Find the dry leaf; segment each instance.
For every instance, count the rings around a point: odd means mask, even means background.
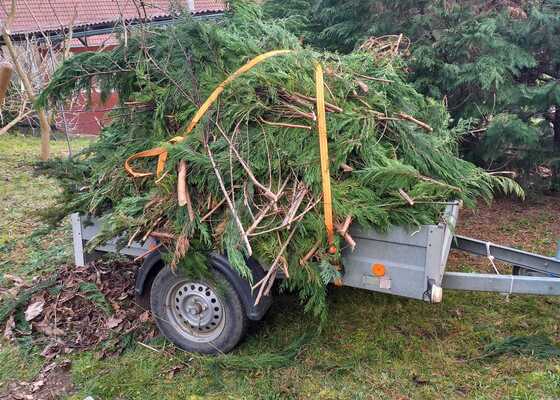
[[[123,318],[110,317],[107,321],[106,320],[105,326],[107,329],[111,329],[115,328],[121,324],[123,320]]]
[[[12,280],[13,285],[19,288],[24,287],[28,287],[28,286],[23,279],[15,275],[11,274],[3,274],[4,278],[9,279],[11,282]]]
[[[15,323],[13,315],[11,315],[8,320],[7,319],[6,326],[4,332],[4,337],[9,340],[13,339],[13,330],[15,327]]]
[[[146,311],[142,313],[138,318],[140,322],[145,322],[149,321],[150,317],[150,312],[148,311]]]
[[[33,393],[40,389],[45,383],[44,379],[40,379],[32,383],[31,392]]]
[[[46,323],[42,322],[40,323],[33,324],[33,327],[38,331],[46,335],[47,336],[62,336],[65,332],[61,329],[56,327],[52,327]]]
[[[57,343],[53,343],[44,348],[45,349],[40,354],[48,360],[52,359],[59,354],[60,350],[59,346]]]
[[[27,308],[25,312],[25,317],[26,321],[31,321],[42,313],[43,309],[45,303],[44,300],[39,300],[35,302],[30,304]]]
[[[182,371],[185,367],[184,365],[176,365],[168,370],[167,373],[167,377],[169,380],[173,379],[176,374]]]

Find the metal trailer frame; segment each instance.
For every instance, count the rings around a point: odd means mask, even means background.
[[[541,295],[560,295],[560,247],[556,259],[453,234],[460,208],[459,201],[448,206],[439,224],[422,226],[414,228],[394,227],[384,233],[354,225],[350,231],[356,242],[355,250],[344,249],[342,285],[437,303],[442,301],[443,289]],[[134,257],[143,255],[159,243],[150,237],[144,242],[133,242],[123,247],[118,245],[124,238],[116,238],[90,252],[85,250],[86,243],[95,237],[102,227],[99,219],[72,213],[71,217],[74,246],[75,265],[83,265],[102,253],[118,253]],[[513,269],[512,275],[455,272],[445,272],[447,260],[451,248],[502,261],[512,265]],[[373,267],[381,266],[382,275]]]

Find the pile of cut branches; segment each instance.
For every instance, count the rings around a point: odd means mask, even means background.
[[[478,198],[490,200],[495,189],[506,191],[519,190],[512,181],[486,172],[457,157],[456,148],[463,130],[448,128],[449,118],[443,105],[419,94],[408,84],[398,57],[379,58],[368,51],[357,51],[345,56],[302,47],[298,39],[278,24],[263,21],[258,6],[233,1],[230,14],[218,22],[198,22],[187,18],[164,30],[140,30],[112,52],[78,54],[60,66],[39,102],[64,101],[78,91],[100,88],[104,96],[116,89],[122,106],[113,112],[113,123],[104,129],[98,141],[69,161],[58,161],[50,172],[60,179],[64,189],[57,208],[50,214],[59,218],[75,211],[104,215],[104,228],[98,238],[98,243],[125,231],[130,240],[145,239],[151,235],[160,239],[167,251],[169,265],[197,270],[205,265],[206,255],[211,250],[226,253],[232,266],[245,278],[252,279],[244,259],[252,256],[269,269],[266,279],[252,283],[260,295],[267,295],[277,271],[286,274],[285,287],[298,290],[308,310],[325,317],[325,285],[338,275],[340,249],[353,243],[347,231],[351,222],[384,230],[393,225],[415,225],[438,222],[446,202],[457,199],[472,207]],[[323,66],[330,169],[336,237],[336,254],[329,254],[322,205],[323,198],[317,118],[315,69],[317,62]],[[241,66],[257,55],[276,49],[293,50],[261,63],[222,86],[223,92],[188,136],[184,131],[211,92]],[[155,158],[138,158],[130,162],[134,177],[122,167],[130,156],[154,148],[149,154],[167,154],[167,160],[159,159],[157,177],[148,173],[157,169]],[[178,135],[185,140],[170,140]]]

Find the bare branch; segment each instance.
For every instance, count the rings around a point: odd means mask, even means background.
[[[416,124],[425,130],[429,132],[433,132],[433,128],[426,123],[421,121],[420,121],[412,116],[404,113],[400,111],[397,115],[402,119],[412,122]]]
[[[212,165],[215,174],[218,180],[220,187],[234,219],[237,225],[247,250],[248,256],[252,256],[252,249],[248,239],[247,235],[236,211],[234,205],[231,200],[227,191],[219,170],[213,157],[212,152],[206,138],[204,144],[206,150]]]

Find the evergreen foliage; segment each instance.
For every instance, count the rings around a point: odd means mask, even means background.
[[[307,310],[325,319],[325,285],[337,275],[338,254],[328,253],[321,201],[322,193],[318,138],[315,126],[315,63],[324,65],[331,176],[335,219],[340,223],[350,216],[355,223],[384,230],[393,225],[415,225],[438,222],[445,202],[457,199],[472,207],[478,198],[490,200],[495,190],[522,192],[512,181],[489,174],[457,156],[457,145],[464,128],[449,129],[449,117],[443,104],[423,96],[407,83],[400,59],[375,59],[370,52],[356,51],[342,55],[302,47],[298,38],[279,24],[263,20],[259,6],[234,1],[231,13],[218,23],[198,22],[187,17],[173,26],[153,32],[140,31],[111,52],[77,54],[59,67],[38,103],[62,101],[77,92],[100,87],[103,94],[117,90],[123,107],[113,113],[113,122],[104,129],[99,139],[78,156],[46,165],[65,188],[51,216],[59,218],[76,211],[103,215],[103,229],[98,242],[121,233],[139,239],[154,231],[172,233],[176,241],[167,243],[171,265],[200,266],[200,259],[212,249],[225,253],[242,276],[251,279],[245,260],[251,253],[243,238],[248,237],[253,256],[264,265],[277,266],[289,276],[283,287],[298,290]],[[167,141],[182,132],[204,100],[218,84],[252,57],[273,49],[293,49],[293,53],[267,60],[228,85],[215,105],[185,141],[172,145]],[[156,181],[153,177],[131,178],[122,167],[126,159],[137,152],[163,146],[170,152],[164,175]],[[177,203],[177,166],[183,159],[188,165],[188,186],[194,217]],[[136,161],[135,169],[154,170],[154,160]],[[263,187],[277,195],[274,202]],[[344,246],[341,238],[336,239],[338,250]],[[315,246],[317,250],[312,257],[305,257]],[[405,192],[414,202],[413,206],[401,193]],[[225,202],[224,188],[233,205]],[[287,127],[286,123],[305,126],[301,128]],[[186,258],[195,258],[197,262],[181,262]],[[417,122],[429,124],[431,132]]]
[[[553,189],[559,189],[560,112],[557,94],[560,75],[560,50],[557,38],[560,31],[560,0],[530,1],[517,0],[483,1],[478,0],[458,1],[430,0],[413,1],[362,0],[308,0],[298,2],[297,14],[300,21],[308,21],[291,27],[297,33],[303,32],[309,43],[316,47],[348,53],[369,37],[403,33],[413,41],[406,64],[411,71],[411,80],[419,91],[431,97],[446,101],[455,124],[459,124],[461,119],[471,123],[470,134],[462,139],[462,152],[467,158],[488,169],[495,170],[508,169],[521,173],[522,183],[531,184],[542,167],[551,169],[556,178],[551,181]],[[283,8],[284,1],[268,0],[265,9],[275,18],[291,20],[293,11],[290,4]]]

